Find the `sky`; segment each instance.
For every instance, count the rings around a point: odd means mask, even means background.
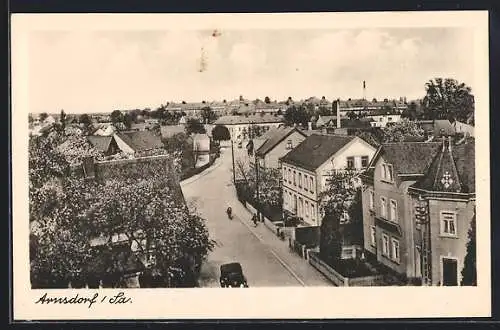
[[[190,102],[233,100],[241,95],[248,99],[269,97],[273,100],[284,100],[290,96],[296,100],[313,96],[335,99],[359,98],[363,96],[362,84],[366,80],[366,98],[422,98],[425,94],[425,82],[435,77],[450,77],[465,83],[473,88],[473,31],[458,27],[447,28],[337,29],[333,30],[289,29],[257,30],[253,29],[220,31],[206,30],[87,31],[83,30],[63,31],[34,31],[29,34],[28,84],[30,113],[44,112],[55,113],[63,109],[68,113],[110,112],[115,109],[154,108],[169,101]],[[200,70],[202,56],[205,63],[204,70]]]

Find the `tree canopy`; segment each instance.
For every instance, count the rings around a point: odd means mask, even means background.
[[[400,142],[404,141],[408,139],[424,139],[424,130],[418,126],[418,125],[415,121],[411,121],[406,118],[402,118],[399,122],[392,123],[384,128],[382,129],[383,133],[382,143],[395,142]]]
[[[286,124],[292,126],[290,125],[296,124],[304,126],[308,126],[307,125],[309,118],[306,111],[304,107],[300,106],[301,107],[297,107],[294,105],[289,107],[286,111],[284,115],[284,119]]]
[[[228,128],[222,125],[215,125],[215,126],[212,130],[212,136],[214,140],[221,141],[225,141],[230,140],[230,133]]]
[[[461,284],[463,286],[473,286],[477,285],[477,279],[476,256],[476,225],[475,212],[471,221],[470,226],[468,233],[468,241],[466,247],[466,255],[464,261],[464,265],[461,273],[462,277]]]
[[[153,267],[165,278],[165,285],[182,285],[183,279],[191,272],[193,267],[198,266],[213,246],[202,218],[189,210],[176,191],[170,177],[164,175],[157,165],[145,162],[139,169],[145,173],[161,173],[161,175],[134,175],[123,176],[123,171],[107,181],[86,180],[70,174],[70,165],[59,147],[61,141],[58,136],[30,137],[29,146],[29,163],[30,245],[31,275],[33,287],[66,287],[68,282],[80,277],[105,276],[116,273],[113,284],[118,286],[120,265],[115,260],[99,271],[88,266],[104,253],[92,244],[93,238],[104,238],[102,245],[108,249],[115,249],[116,242],[112,237],[122,237],[122,243],[144,263]],[[178,278],[175,284],[170,279],[174,276]]]
[[[350,244],[359,244],[362,239],[361,195],[359,190],[355,185],[356,172],[347,170],[345,171],[332,173],[327,180],[326,187],[320,194],[320,211],[324,215],[322,220],[320,233],[320,257],[325,261],[331,265],[337,263],[341,256],[342,246],[343,242],[347,242]]]
[[[115,124],[122,122],[123,122],[123,115],[121,111],[119,110],[114,110],[111,114],[110,116],[111,120],[112,123]]]
[[[423,100],[423,111],[424,119],[448,119],[452,121],[458,120],[463,122],[467,121],[469,117],[474,117],[474,97],[471,93],[471,88],[463,83],[451,78],[436,78],[428,81],[425,85],[426,94]]]
[[[189,118],[186,123],[185,129],[187,134],[195,134],[197,133],[202,134],[206,133],[206,131],[204,127],[201,122],[197,119],[193,118]]]

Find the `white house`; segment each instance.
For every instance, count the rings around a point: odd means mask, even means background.
[[[320,194],[326,187],[328,179],[334,171],[343,170],[347,168],[361,170],[367,167],[376,150],[375,148],[359,137],[354,136],[326,135],[312,134],[290,152],[281,158],[283,197],[283,209],[301,218],[310,225],[320,225],[322,217],[320,213]]]
[[[259,115],[239,116],[240,115],[223,116],[217,119],[217,121],[213,124],[218,125],[222,125],[228,128],[232,140],[245,140],[249,137],[249,133],[252,127],[257,126],[266,131],[272,128],[277,128],[283,124],[283,117],[266,114]]]
[[[385,127],[389,123],[395,123],[401,121],[401,115],[399,114],[375,114],[377,115],[372,115],[369,117],[373,120],[370,121],[370,125],[373,127],[381,127],[381,128]]]

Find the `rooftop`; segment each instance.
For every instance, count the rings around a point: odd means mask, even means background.
[[[309,170],[315,170],[332,156],[356,137],[352,136],[332,135],[326,135],[312,134],[281,159],[284,162],[296,165]]]
[[[396,142],[394,143],[386,143],[381,145],[380,153],[386,161],[392,164],[396,173],[401,174],[423,174],[426,169],[428,168],[432,161],[434,155],[441,145],[439,142]]]
[[[219,117],[214,124],[217,125],[225,125],[248,124],[271,123],[276,123],[283,122],[283,116],[277,116],[271,115],[265,114],[267,115],[260,115],[240,116],[236,115],[226,116]]]
[[[262,145],[256,150],[256,155],[260,155],[260,156],[264,155],[274,148],[276,145],[282,141],[288,136],[294,132],[297,132],[304,136],[307,135],[294,127],[283,127],[272,130],[273,133],[269,134]],[[272,132],[269,131],[265,133]]]
[[[116,135],[120,138],[129,146],[136,151],[142,151],[154,149],[163,147],[163,143],[161,141],[160,137],[156,136],[149,131],[127,131],[116,133]]]

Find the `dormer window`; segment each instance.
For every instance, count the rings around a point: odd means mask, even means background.
[[[383,163],[381,168],[382,172],[381,174],[382,180],[389,182],[393,182],[393,169],[392,165],[387,163]]]
[[[287,150],[291,150],[293,148],[292,141],[290,138],[288,141],[287,139],[287,143],[286,148]]]

